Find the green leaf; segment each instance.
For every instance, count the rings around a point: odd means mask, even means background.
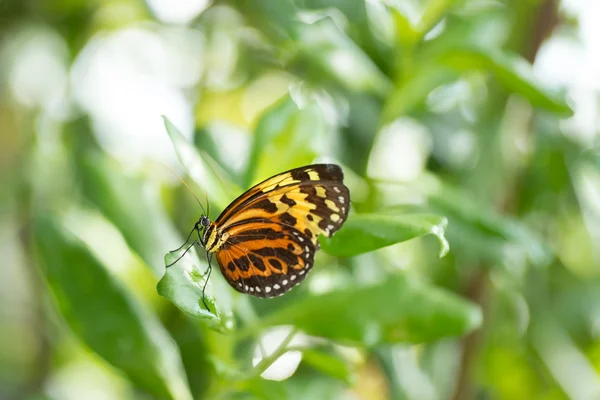
[[[368,55],[349,37],[336,24],[330,17],[326,17],[309,24],[296,24],[295,30],[297,41],[298,52],[307,62],[323,72],[326,78],[336,82],[350,92],[367,93],[381,97],[385,96],[391,88],[392,84],[388,77],[384,74]],[[323,74],[321,74],[320,79],[323,79]]]
[[[164,123],[179,159],[192,179],[202,190],[210,195],[210,201],[216,203],[220,208],[225,208],[242,190],[233,183],[216,161],[211,158],[208,154],[195,148],[166,117],[163,117]]]
[[[361,343],[370,346],[380,343],[391,343],[406,342],[417,343],[434,341],[445,337],[462,335],[480,326],[482,319],[481,310],[471,303],[451,293],[431,286],[420,281],[410,280],[403,276],[394,276],[376,284],[342,289],[319,295],[304,298],[265,317],[262,322],[267,325],[284,325],[291,324],[309,334],[352,343]]]
[[[421,68],[417,68],[414,74],[403,80],[390,94],[384,106],[382,113],[382,120],[383,124],[389,123],[400,116],[408,114],[417,107],[423,104],[427,97],[435,88],[454,81],[459,77],[459,74],[448,67],[436,65],[426,65]]]
[[[436,189],[430,192],[428,196],[429,205],[436,211],[446,216],[450,222],[448,232],[452,244],[468,252],[458,251],[465,254],[474,252],[490,258],[490,261],[497,262],[509,256],[508,263],[516,260],[510,258],[509,250],[513,250],[513,255],[523,257],[528,260],[534,265],[545,266],[552,260],[553,256],[547,245],[524,225],[520,222],[511,217],[499,214],[491,207],[477,202],[467,193],[440,182]]]
[[[215,270],[204,292],[206,280],[205,272],[208,266],[206,262],[201,262],[192,248],[174,265],[167,267],[164,275],[157,285],[157,293],[166,298],[187,314],[204,321],[213,329],[223,332],[233,329],[233,320],[232,305],[229,288],[221,287],[226,283],[214,276],[220,272]],[[165,265],[175,261],[179,254],[168,254],[165,258]],[[221,288],[218,303],[213,295],[215,285]],[[211,309],[207,310],[203,302],[203,298]]]
[[[443,63],[459,71],[468,71],[477,70],[493,72],[498,80],[511,91],[519,94],[528,100],[532,105],[540,107],[565,117],[573,115],[573,111],[566,102],[564,96],[557,94],[546,88],[533,75],[531,67],[521,56],[492,48],[480,48],[476,46],[468,47],[454,48],[439,59]]]
[[[258,123],[253,136],[253,141],[246,172],[245,181],[246,186],[250,186],[255,175],[255,172],[258,166],[259,159],[264,149],[273,138],[277,136],[285,129],[293,115],[298,111],[298,107],[289,95],[281,100],[274,106],[268,110],[261,117]]]
[[[388,9],[392,16],[394,21],[394,25],[396,30],[396,34],[398,43],[405,47],[411,47],[420,40],[420,34],[403,11],[391,5],[388,5]]]
[[[128,174],[121,168],[117,162],[100,153],[91,153],[84,156],[81,165],[86,192],[98,206],[106,217],[110,219],[119,229],[128,244],[152,269],[157,276],[161,275],[164,267],[162,262],[164,251],[171,246],[182,241],[170,222],[161,203],[158,189],[152,191],[148,183],[143,180]]]
[[[298,106],[291,96],[287,96],[275,107],[266,113],[261,119],[254,134],[254,138],[248,170],[246,176],[246,185],[250,186],[256,178],[263,179],[289,169],[309,164],[318,156],[314,144],[326,135],[328,131],[322,109],[313,99],[306,99],[307,103],[302,107]]]
[[[354,377],[347,364],[339,358],[325,352],[312,349],[303,350],[303,362],[324,373],[330,376],[341,380],[350,385],[354,383]]]
[[[192,399],[177,347],[154,314],[135,301],[131,294],[120,284],[92,254],[85,244],[53,217],[40,216],[35,219],[34,237],[40,269],[47,282],[58,309],[74,333],[91,349],[115,367],[121,370],[137,385],[157,398],[178,399]]]
[[[444,236],[447,222],[445,217],[429,214],[414,214],[400,215],[378,214],[350,214],[343,226],[332,238],[320,238],[321,247],[328,253],[337,256],[347,257],[365,253],[428,234],[433,234],[438,238],[441,244],[440,258],[449,251],[449,246]]]

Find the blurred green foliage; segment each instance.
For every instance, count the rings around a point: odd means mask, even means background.
[[[104,1],[63,0],[42,2],[0,2],[0,143],[2,188],[0,222],[4,263],[1,291],[0,397],[20,399],[309,399],[351,398],[370,399],[592,399],[600,397],[598,311],[600,307],[600,253],[594,245],[600,237],[600,161],[597,128],[588,136],[573,127],[573,110],[566,101],[568,87],[540,78],[537,56],[547,41],[573,29],[557,1],[406,0],[388,1],[291,0],[197,1],[126,0]],[[352,198],[351,213],[343,228],[331,239],[322,239],[314,268],[305,282],[284,296],[264,301],[234,292],[215,269],[207,285],[207,311],[201,301],[207,267],[203,251],[191,250],[173,268],[163,268],[177,256],[167,252],[180,245],[201,212],[190,191],[156,160],[181,173],[200,199],[209,199],[211,219],[248,187],[278,172],[314,162],[329,161],[342,165]]]

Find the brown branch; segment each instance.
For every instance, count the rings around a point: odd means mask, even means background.
[[[489,286],[488,273],[486,266],[479,266],[477,271],[468,284],[466,295],[471,301],[481,306],[483,315],[484,325],[464,338],[462,342],[462,351],[457,384],[452,400],[464,400],[472,398],[470,378],[472,369],[482,342],[486,318],[489,313],[488,306],[490,295],[487,290]],[[552,33],[559,23],[557,0],[545,0],[540,4],[534,17],[529,43],[525,47],[522,54],[530,63],[534,62],[540,48],[546,38]],[[507,189],[506,194],[497,206],[505,213],[514,213],[520,195],[524,174],[520,173]]]

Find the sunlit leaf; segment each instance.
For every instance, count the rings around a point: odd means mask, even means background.
[[[536,106],[566,117],[570,116],[574,113],[566,102],[564,97],[544,87],[534,76],[530,65],[523,59],[516,55],[505,52],[501,52],[493,48],[464,47],[453,49],[440,58],[443,63],[459,71],[465,71],[480,70],[493,72],[497,79],[511,91],[519,94],[530,101],[532,105]]]
[[[164,121],[166,129],[171,139],[179,159],[194,182],[204,191],[210,195],[210,200],[223,208],[242,191],[228,178],[226,173],[219,166],[217,162],[204,152],[195,148],[165,116]]]
[[[177,399],[192,399],[177,348],[156,317],[135,300],[119,281],[114,278],[79,239],[54,218],[49,216],[38,216],[35,221],[34,238],[41,271],[55,300],[55,305],[75,334],[91,349],[115,367],[121,370],[137,385],[158,398]]]
[[[440,256],[446,255],[449,247],[444,235],[447,222],[446,218],[437,215],[425,214],[392,215],[388,214],[350,214],[347,220],[339,231],[331,238],[320,238],[321,247],[328,253],[337,256],[352,256],[368,252],[428,234],[434,234],[439,240],[441,245]]]
[[[303,165],[310,164],[317,155],[314,144],[317,139],[327,133],[322,110],[314,102],[310,102],[301,109],[290,96],[286,96],[277,106],[267,112],[261,119],[255,131],[250,160],[246,176],[246,185],[250,186],[256,180],[260,181],[280,172]]]
[[[149,183],[128,173],[121,168],[117,162],[100,153],[91,153],[84,157],[81,167],[81,171],[84,177],[84,185],[87,193],[98,206],[106,217],[110,219],[120,230],[131,249],[138,253],[142,258],[153,270],[156,275],[161,275],[164,267],[162,261],[165,250],[182,240],[168,220],[164,208],[160,202],[159,192],[157,188],[152,188]]]

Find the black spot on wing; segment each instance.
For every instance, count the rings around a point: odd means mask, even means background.
[[[259,257],[254,254],[250,253],[249,255],[248,253],[248,257],[254,266],[261,271],[265,271],[266,269],[266,267],[264,263],[262,258]]]
[[[282,223],[293,226],[297,223],[297,219],[288,213],[283,213],[279,218]]]
[[[250,266],[250,262],[248,258],[249,257],[244,256],[234,260],[235,265],[241,270],[244,271],[248,271]]]
[[[292,207],[297,204],[293,199],[291,199],[284,194],[281,198],[280,201],[284,204],[289,205],[287,206]]]
[[[276,247],[278,248],[271,248],[267,247],[261,249],[253,250],[253,252],[262,256],[273,256],[279,259],[283,262],[288,265],[296,265],[298,262],[298,257],[287,249]]]
[[[269,259],[269,264],[275,269],[281,271],[282,267],[281,263],[278,260],[274,259],[270,258],[272,259]]]
[[[258,208],[272,214],[276,212],[277,208],[276,204],[275,204],[271,202],[267,199],[262,199],[254,204],[253,208],[254,207]]]
[[[310,180],[310,177],[307,171],[310,168],[298,168],[300,169],[293,170],[291,171],[291,175],[292,179],[300,181],[305,181]]]

